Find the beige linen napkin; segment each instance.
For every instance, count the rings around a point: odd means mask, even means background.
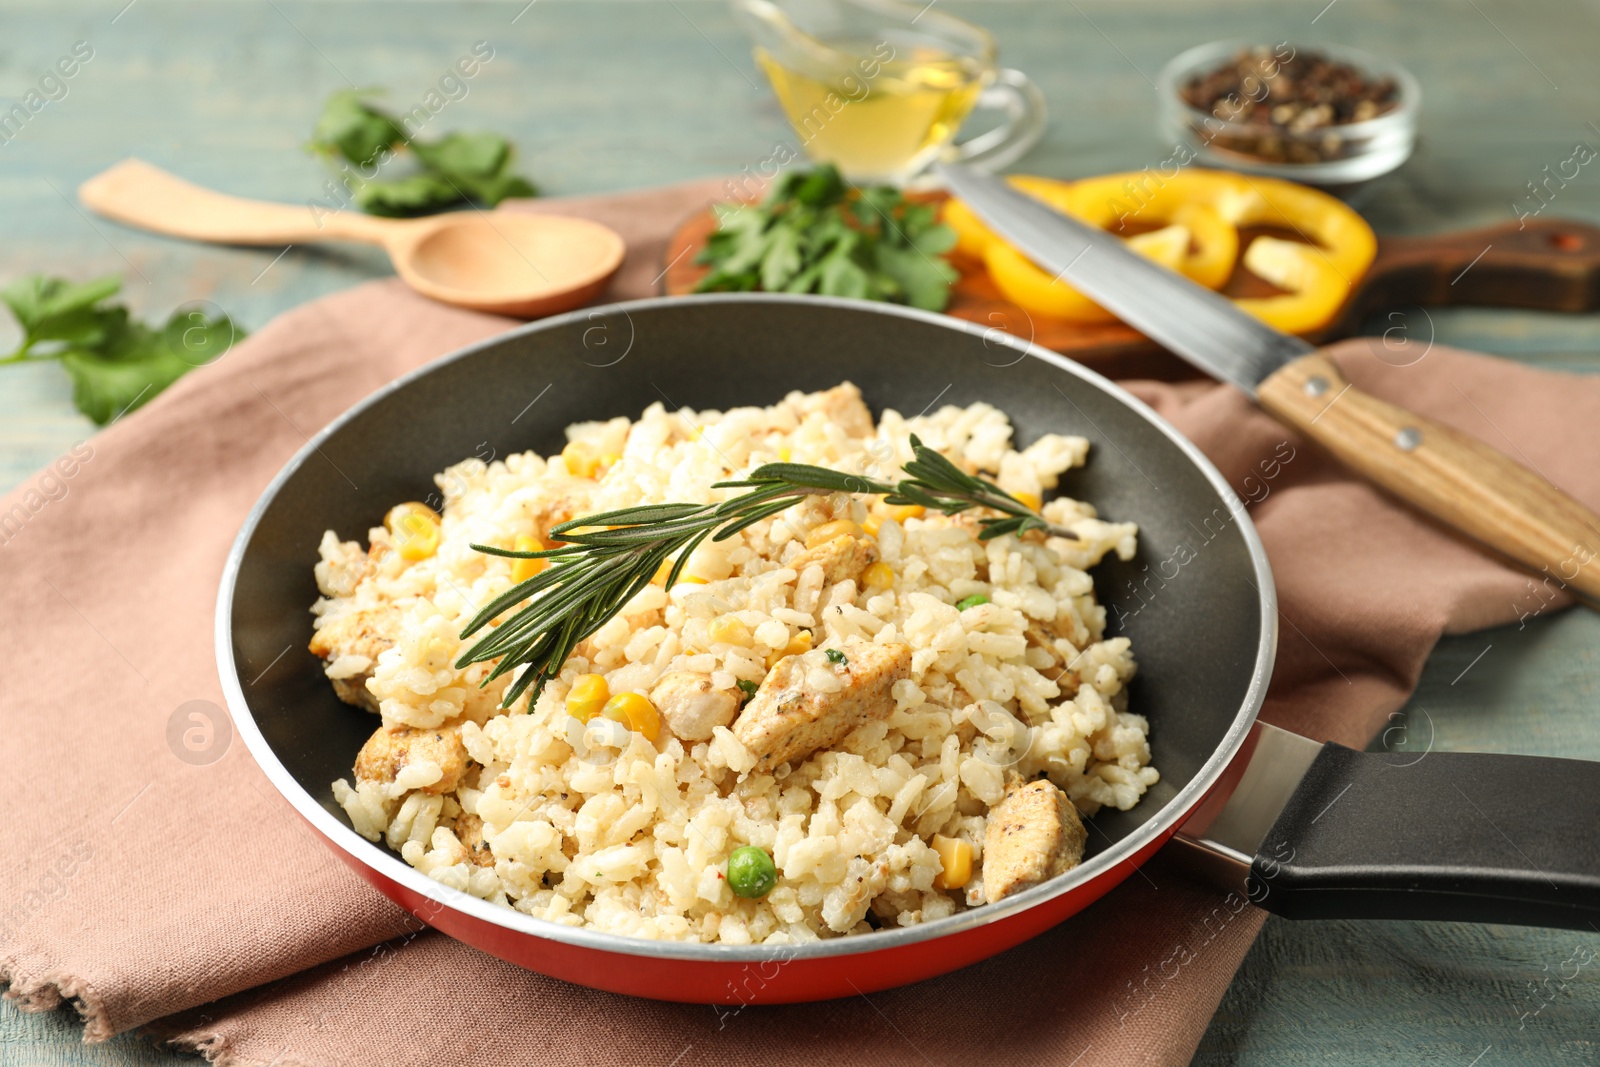
[[[0,616],[3,620],[0,762],[8,770],[0,967],[25,1008],[76,1002],[91,1040],[137,1026],[227,1063],[328,1065],[546,1062],[562,1064],[936,1064],[979,1061],[1072,1065],[1187,1062],[1262,917],[1254,909],[1190,881],[1158,859],[1079,917],[995,959],[916,986],[823,1004],[739,1010],[638,1001],[566,985],[514,968],[422,928],[365,886],[311,836],[218,721],[198,749],[178,743],[197,701],[222,702],[210,640],[215,592],[228,545],[258,493],[307,436],[380,384],[451,349],[507,328],[507,321],[442,308],[385,281],[326,298],[284,316],[0,501]],[[1554,610],[1566,602],[1394,505],[1224,388],[1138,384],[1133,387],[1201,445],[1252,507],[1278,579],[1283,635],[1267,719],[1315,736],[1361,745],[1405,698],[1437,636]],[[1403,368],[1378,341],[1340,344],[1337,359],[1358,385],[1436,417],[1519,457],[1591,504],[1600,503],[1600,466],[1572,438],[1600,402],[1600,383],[1440,349]],[[648,295],[671,227],[719,191],[712,182],[537,206],[606,220],[630,240],[630,256],[611,297]],[[1275,454],[1281,462],[1268,479],[1259,464]]]

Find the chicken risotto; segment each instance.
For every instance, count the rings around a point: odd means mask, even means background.
[[[1086,815],[1134,806],[1159,776],[1150,762],[1146,720],[1126,706],[1135,663],[1126,638],[1110,637],[1087,570],[1109,554],[1132,557],[1137,527],[1100,518],[1090,504],[1060,496],[1040,504],[1064,472],[1087,461],[1086,439],[1048,434],[1019,450],[1005,414],[981,402],[909,418],[889,409],[875,422],[854,385],[726,412],[650,407],[638,418],[571,425],[562,453],[465,459],[437,476],[437,497],[398,505],[363,543],[323,535],[312,647],[338,696],[381,720],[333,794],[357,831],[444,885],[546,920],[635,937],[738,944],[801,942],[923,923],[999,900],[1074,868],[1084,855]],[[515,691],[520,669],[490,679],[493,662],[459,663],[476,638],[461,635],[482,608],[561,559],[496,556],[474,545],[529,552],[561,544],[559,524],[635,505],[722,502],[736,491],[714,486],[772,463],[804,463],[892,482],[913,458],[911,435],[968,474],[990,479],[1049,526],[982,538],[982,510],[953,513],[843,491],[808,495],[725,538],[697,541],[668,588],[668,563],[550,672],[548,685]]]

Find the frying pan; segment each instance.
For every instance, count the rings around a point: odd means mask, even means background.
[[[1255,723],[1272,670],[1277,618],[1271,569],[1239,499],[1200,451],[1147,407],[1096,373],[1040,347],[940,315],[854,301],[758,294],[724,294],[617,304],[537,322],[448,356],[376,392],[313,438],[268,487],[238,535],[220,585],[216,637],[223,687],[238,731],[276,789],[336,854],[382,893],[441,931],[519,966],[589,986],[644,997],[704,1003],[790,1002],[853,995],[932,977],[1000,952],[1084,909],[1178,834],[1205,866],[1267,908],[1293,915],[1420,916],[1586,927],[1600,919],[1600,865],[1593,828],[1600,823],[1600,763],[1437,752],[1411,768]],[[1129,705],[1149,717],[1153,761],[1163,778],[1133,810],[1095,815],[1084,862],[1067,874],[998,902],[921,925],[800,945],[736,946],[655,942],[552,924],[446,888],[354,832],[330,793],[377,722],[369,713],[339,702],[309,651],[317,543],[328,528],[351,537],[375,524],[393,502],[426,496],[434,473],[466,456],[559,450],[567,423],[636,414],[653,402],[704,409],[775,403],[791,390],[819,390],[850,379],[876,412],[986,401],[1009,413],[1020,446],[1047,432],[1082,434],[1093,443],[1090,464],[1065,476],[1062,491],[1141,527],[1139,559],[1103,563],[1094,574],[1114,632],[1130,637],[1140,666]],[[1208,537],[1172,590],[1132,611],[1133,581],[1146,561],[1167,559],[1200,528]],[[287,644],[296,650],[267,672]]]

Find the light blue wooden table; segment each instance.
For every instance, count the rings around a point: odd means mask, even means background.
[[[131,305],[150,318],[192,299],[212,300],[252,328],[295,304],[388,272],[380,255],[362,250],[276,252],[187,246],[86,217],[71,202],[78,182],[133,153],[195,180],[241,194],[295,201],[318,195],[323,172],[300,148],[326,94],[350,85],[387,87],[396,106],[418,100],[476,40],[490,41],[495,58],[434,121],[439,128],[481,127],[509,133],[522,149],[524,169],[552,194],[618,189],[736,170],[765,158],[786,128],[721,0],[351,3],[99,1],[0,5],[0,95],[17,99],[81,39],[95,56],[0,154],[0,281],[39,270],[80,278],[122,272]],[[1207,3],[1019,0],[996,4],[939,2],[994,29],[1006,63],[1026,69],[1046,91],[1054,113],[1049,132],[1024,169],[1065,176],[1137,168],[1163,159],[1149,78],[1179,49],[1220,37],[1353,44],[1406,62],[1424,86],[1423,146],[1409,167],[1360,201],[1380,232],[1417,232],[1511,221],[1511,202],[1579,141],[1600,147],[1600,4],[1359,0]],[[1593,1064],[1600,1061],[1600,968],[1591,968],[1534,1016],[1541,981],[1569,957],[1581,934],[1433,923],[1271,922],[1234,981],[1195,1061],[1204,1064]],[[1600,617],[1571,613],[1504,630],[1444,641],[1409,711],[1414,725],[1431,720],[1435,747],[1600,757]],[[0,368],[0,486],[18,485],[93,428],[73,411],[64,379],[54,367]],[[1600,370],[1600,324],[1595,317],[1466,310],[1434,313],[1438,341],[1574,371]],[[72,1014],[29,1016],[0,1007],[0,1064],[167,1064],[176,1058],[129,1037],[85,1050]],[[1548,210],[1600,221],[1600,170],[1584,169]]]

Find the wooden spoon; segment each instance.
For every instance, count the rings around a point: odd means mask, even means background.
[[[622,262],[625,242],[614,230],[589,220],[561,216],[504,212],[465,211],[412,220],[378,218],[347,210],[319,214],[313,208],[237,198],[196,186],[141,160],[129,158],[82,184],[78,194],[87,207],[114,220],[163,234],[209,242],[254,245],[273,245],[348,240],[380,245],[387,251],[399,276],[417,292],[442,302],[484,312],[534,318],[575,307],[596,298]]]

